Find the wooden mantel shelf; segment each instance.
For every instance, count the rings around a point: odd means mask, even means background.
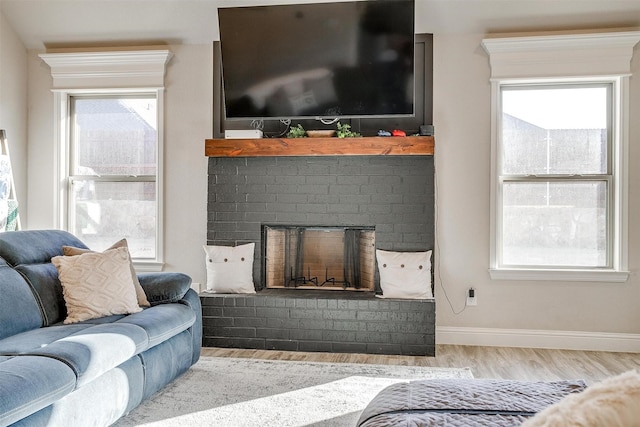
[[[331,138],[297,138],[293,139],[283,138],[241,139],[206,139],[205,144],[205,155],[209,157],[248,157],[305,156],[394,155],[426,156],[434,154],[434,138],[430,136],[414,136],[410,137],[389,137]]]

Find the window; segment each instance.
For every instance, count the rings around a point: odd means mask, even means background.
[[[510,85],[501,85],[501,139],[499,143],[498,210],[500,228],[498,232],[498,267],[559,268],[612,268],[613,219],[609,208],[616,203],[611,190],[615,180],[609,163],[611,148],[611,106],[612,83],[599,83],[591,85],[582,84]]]
[[[173,55],[167,49],[47,53],[39,55],[50,67],[53,81],[55,141],[57,145],[56,174],[54,178],[56,197],[55,222],[61,228],[69,230],[94,250],[103,250],[123,237],[127,239],[135,267],[139,271],[157,271],[162,269],[163,253],[163,120],[164,80],[167,64]]]
[[[67,229],[93,249],[104,250],[120,238],[126,237],[132,258],[151,260],[156,259],[157,253],[158,204],[157,189],[158,131],[156,93],[146,94],[103,95],[73,95],[69,96],[70,118],[70,131],[68,187]]]
[[[627,265],[628,111],[628,82],[633,49],[640,39],[640,32],[618,32],[484,39],[483,45],[490,58],[492,97],[491,255],[489,271],[493,279],[528,280],[564,280],[624,282],[628,277]]]

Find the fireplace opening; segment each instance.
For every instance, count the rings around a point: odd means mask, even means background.
[[[263,288],[293,289],[375,291],[375,226],[311,226],[289,225],[262,225],[262,268]]]

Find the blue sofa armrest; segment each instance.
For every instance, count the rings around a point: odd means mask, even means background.
[[[200,298],[197,292],[190,288],[180,302],[192,308],[196,314],[196,320],[191,328],[193,343],[193,354],[192,363],[195,364],[199,359],[202,346],[202,337],[203,333],[202,318],[202,310]]]
[[[180,301],[185,295],[190,288],[192,280],[188,275],[182,273],[164,272],[159,273],[142,273],[137,276],[151,306],[167,303],[174,303]]]

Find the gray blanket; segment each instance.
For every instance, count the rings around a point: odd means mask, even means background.
[[[586,388],[584,381],[529,382],[481,379],[470,380],[462,379],[444,379],[442,380],[422,380],[395,384],[384,389],[372,400],[362,413],[356,426],[361,427],[404,426],[408,427],[427,426],[467,427],[480,426],[518,426],[528,418],[548,406],[560,400],[568,394],[580,392]]]

